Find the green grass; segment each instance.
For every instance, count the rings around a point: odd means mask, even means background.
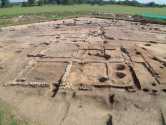
[[[29,125],[26,121],[18,119],[17,117],[16,119],[16,116],[12,114],[12,109],[5,103],[0,100],[0,125]]]
[[[60,14],[64,15],[64,16],[69,14],[70,13],[77,14],[81,13],[80,14],[84,13],[85,14],[91,12],[109,12],[118,13],[135,14],[142,14],[147,13],[159,15],[166,15],[166,8],[154,8],[136,7],[129,6],[115,5],[105,5],[101,6],[97,5],[92,6],[90,5],[65,5],[67,6],[59,5],[60,6],[54,5],[46,5],[44,6],[25,7],[20,7],[18,6],[10,8],[6,8],[0,9],[0,16],[14,16],[26,14],[38,14],[45,13]]]
[[[131,6],[113,5],[92,5],[88,5],[84,4],[86,5],[65,5],[67,6],[61,5],[51,5],[39,6],[27,7],[23,7],[17,6],[9,8],[1,8],[0,11],[0,26],[13,25],[17,24],[22,24],[34,22],[39,22],[38,16],[39,18],[39,15],[42,19],[42,21],[56,19],[62,19],[66,17],[73,16],[79,16],[86,15],[97,12],[102,13],[106,12],[107,13],[112,13],[129,14],[133,15],[136,14],[140,15],[145,14],[153,14],[162,16],[165,15],[166,17],[166,7],[164,8],[154,8],[136,7]],[[37,17],[30,21],[24,21],[20,23],[21,22],[14,22],[11,18],[18,16],[20,16],[21,15],[30,15],[33,17]]]

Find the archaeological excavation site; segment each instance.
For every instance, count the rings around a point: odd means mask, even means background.
[[[107,18],[96,16],[91,17],[80,17],[47,22],[1,28],[0,33],[0,98],[1,98],[17,109],[17,113],[29,120],[35,123],[41,123],[38,125],[166,125],[166,26],[162,24],[158,24],[142,20],[135,19],[131,17],[126,18],[122,17]]]

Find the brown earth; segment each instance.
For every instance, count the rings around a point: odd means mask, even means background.
[[[165,125],[166,115],[166,28],[164,25],[154,24],[143,24],[138,22],[110,19],[101,19],[95,18],[84,17],[57,21],[2,28],[0,31],[0,84],[0,98],[15,108],[17,114],[37,124],[46,125]]]

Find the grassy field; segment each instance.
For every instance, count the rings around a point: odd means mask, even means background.
[[[101,6],[97,5],[65,5],[67,6],[59,5],[60,6],[54,5],[47,5],[43,6],[26,7],[22,7],[17,6],[10,8],[6,8],[0,9],[0,26],[17,25],[17,23],[19,24],[23,24],[27,23],[43,21],[55,19],[60,19],[71,16],[77,16],[88,15],[92,13],[98,12],[103,13],[105,12],[110,13],[131,14],[132,15],[136,14],[140,15],[145,14],[164,15],[166,16],[166,8],[154,8],[136,7],[129,6],[115,5],[105,5]],[[24,19],[24,21],[20,22],[16,21],[18,20],[13,17],[23,16],[21,15],[30,15],[31,18]]]
[[[5,103],[0,100],[0,125],[30,125],[30,124],[23,120],[21,120],[15,117],[12,113],[12,109],[9,107],[11,106],[9,106]]]

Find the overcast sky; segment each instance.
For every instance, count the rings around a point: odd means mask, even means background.
[[[145,2],[153,1],[157,3],[166,4],[166,0],[140,0],[138,1]]]
[[[142,3],[145,3],[152,2],[152,1],[157,3],[160,4],[166,4],[166,0],[136,0]],[[121,0],[122,1],[124,0]],[[132,1],[133,0],[131,0],[131,1]],[[120,1],[120,0],[119,0],[119,1]]]
[[[145,3],[153,1],[160,4],[166,4],[166,0],[136,0],[143,3]],[[9,0],[12,2],[16,2],[14,1],[18,2],[27,1],[25,0]]]
[[[166,0],[136,0],[143,3],[147,3],[153,1],[157,3],[164,4],[166,4]]]

